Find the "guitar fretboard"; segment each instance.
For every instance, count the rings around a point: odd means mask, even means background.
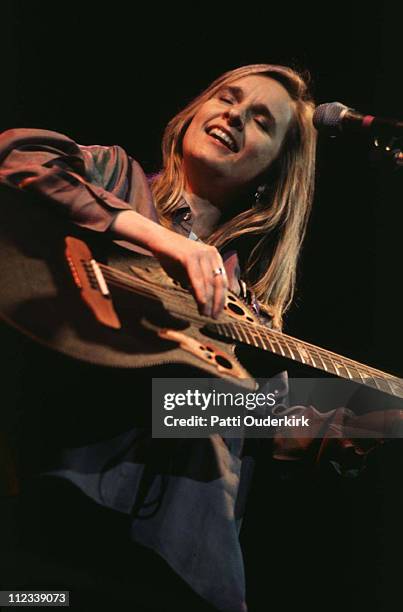
[[[396,397],[403,398],[403,380],[397,377],[360,363],[319,347],[265,327],[261,325],[252,325],[244,322],[216,323],[214,328],[219,334],[239,342],[256,347],[283,357],[329,373],[345,379],[359,383]]]
[[[246,344],[345,379],[359,383],[393,396],[403,398],[403,380],[393,375],[360,363],[304,341],[297,339],[254,322],[250,323],[243,319],[206,325],[220,335],[242,343]],[[163,288],[159,288],[159,293],[165,292],[165,305],[175,312],[177,308],[180,315],[183,311],[184,303],[177,300],[188,299],[188,292]],[[139,278],[128,277],[126,274],[118,273],[117,278],[120,285],[124,280],[126,286],[131,286],[138,291],[140,286],[149,293],[153,286],[149,281]],[[193,299],[186,304],[196,319],[196,323],[199,317],[196,313]],[[109,273],[108,280],[112,281],[116,273],[106,266],[101,265],[102,270]],[[154,295],[153,290],[150,295]]]

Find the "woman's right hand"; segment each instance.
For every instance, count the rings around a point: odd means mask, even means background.
[[[207,316],[218,317],[225,305],[228,285],[227,275],[221,255],[215,247],[199,242],[193,241],[162,226],[134,211],[125,210],[118,214],[110,228],[111,236],[114,239],[127,241],[145,248],[154,254],[167,274],[184,285],[189,287],[196,300],[200,313]],[[215,273],[219,269],[222,273]]]
[[[200,314],[217,318],[225,306],[228,285],[228,281],[222,257],[215,247],[200,242],[196,242],[165,228],[160,228],[166,231],[161,233],[160,238],[156,244],[152,243],[149,247],[168,275],[177,280],[183,285],[189,287],[198,305]],[[221,273],[216,272],[221,269]]]

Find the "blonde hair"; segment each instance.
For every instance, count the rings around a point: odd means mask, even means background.
[[[170,121],[166,128],[162,142],[163,170],[152,178],[152,188],[161,222],[171,228],[173,212],[181,205],[185,179],[182,160],[182,141],[188,126],[201,105],[215,95],[224,86],[245,76],[258,75],[270,77],[282,84],[294,102],[294,118],[289,127],[278,157],[268,169],[266,179],[267,187],[254,207],[248,202],[239,213],[216,229],[206,242],[213,244],[218,248],[235,240],[252,238],[253,242],[244,265],[243,278],[272,317],[274,327],[281,329],[283,314],[291,303],[295,290],[297,262],[311,207],[314,183],[316,134],[312,121],[314,103],[308,91],[306,79],[300,74],[288,67],[266,64],[255,64],[241,67],[227,72],[218,78]]]

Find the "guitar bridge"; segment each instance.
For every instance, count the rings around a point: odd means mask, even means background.
[[[90,251],[85,243],[75,238],[68,236],[65,240],[66,245],[65,256],[75,283],[80,290],[81,296],[98,321],[104,325],[117,329],[121,329],[121,323],[116,313],[108,287],[99,264],[94,260]]]
[[[99,288],[98,289],[102,294],[104,296],[110,297],[110,293],[107,285],[101,270],[96,260],[92,259],[88,262],[87,266],[90,268],[94,282],[95,288]]]

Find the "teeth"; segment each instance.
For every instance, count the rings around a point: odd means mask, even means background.
[[[236,152],[237,149],[236,144],[230,136],[225,132],[219,128],[214,128],[209,131],[209,135],[210,135],[214,136],[225,142],[232,151]]]

